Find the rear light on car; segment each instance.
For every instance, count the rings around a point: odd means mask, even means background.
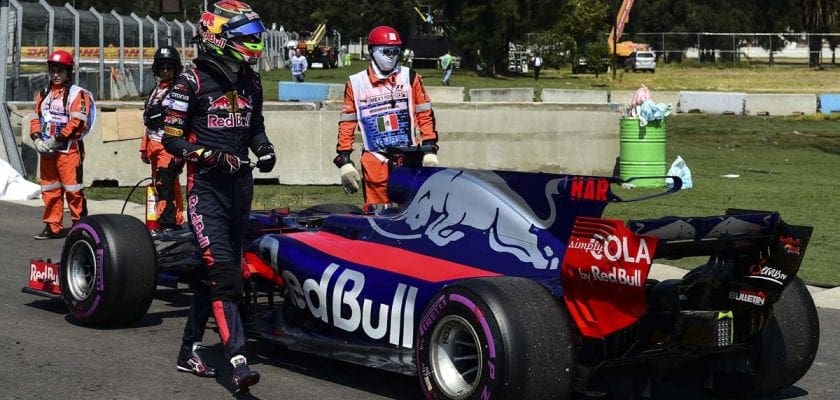
[[[732,311],[681,311],[678,323],[683,325],[683,335],[679,340],[680,344],[687,347],[700,348],[710,348],[730,346],[733,342],[733,315]]]

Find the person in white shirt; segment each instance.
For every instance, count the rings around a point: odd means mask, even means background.
[[[304,82],[305,71],[307,70],[308,66],[307,59],[300,54],[300,50],[295,50],[295,55],[291,59],[291,68],[293,81],[298,82]]]

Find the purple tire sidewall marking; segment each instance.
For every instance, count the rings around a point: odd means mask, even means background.
[[[95,229],[94,229],[89,225],[85,223],[78,223],[71,229],[70,234],[71,234],[77,230],[85,230],[93,238],[95,243],[99,245],[101,241]]]
[[[457,294],[450,294],[450,299],[464,305],[474,313],[483,329],[488,345],[488,353],[491,359],[496,357],[495,350],[495,342],[494,340],[488,324],[484,315],[472,301],[461,295]]]
[[[82,230],[88,233],[94,241],[94,244],[98,246],[102,243],[95,229],[88,224],[84,223],[77,223],[71,230],[68,236],[78,230]],[[102,249],[96,249],[96,261],[100,263],[97,269],[99,273],[96,278],[97,278],[96,287],[99,292],[104,289],[104,279],[102,275],[103,271],[101,264],[104,255]],[[98,293],[94,292],[93,294],[93,302],[81,316],[86,318],[95,313],[102,298]]]

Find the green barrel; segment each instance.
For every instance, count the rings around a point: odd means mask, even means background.
[[[666,137],[665,120],[657,120],[651,121],[644,127],[640,127],[638,118],[621,118],[620,123],[620,177],[625,180],[632,177],[651,176],[664,176],[666,172],[665,145]],[[656,179],[640,179],[630,182],[638,187],[662,187],[666,185],[663,177]]]

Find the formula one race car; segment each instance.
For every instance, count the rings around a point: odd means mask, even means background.
[[[404,374],[416,374],[426,398],[570,398],[574,392],[634,393],[650,390],[653,378],[700,384],[705,389],[732,396],[765,394],[792,385],[806,373],[816,356],[820,328],[813,300],[797,274],[813,228],[786,224],[776,212],[729,210],[722,215],[621,221],[600,218],[610,202],[638,201],[675,192],[682,186],[677,177],[673,188],[642,198],[622,200],[611,188],[625,181],[610,177],[401,166],[393,170],[389,183],[390,197],[401,206],[375,207],[364,213],[354,207],[329,205],[295,213],[279,211],[252,213],[249,230],[252,241],[243,257],[244,299],[241,306],[249,336],[274,341],[289,348]],[[59,264],[33,260],[28,292],[62,298],[76,320],[93,325],[131,324],[146,314],[158,284],[177,285],[184,272],[201,264],[189,233],[151,236],[141,221],[124,215],[93,215],[76,224],[66,239]],[[708,261],[679,279],[656,281],[647,277],[654,259],[708,256]]]

